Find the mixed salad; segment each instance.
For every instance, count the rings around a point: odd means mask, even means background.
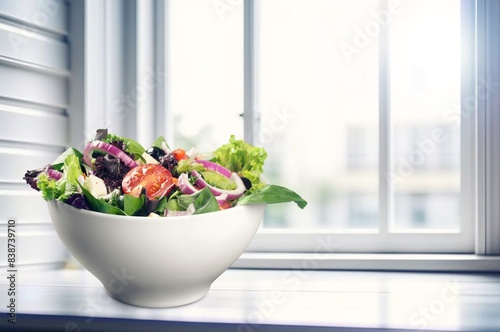
[[[295,202],[301,209],[308,203],[293,191],[283,187],[262,182],[262,172],[267,153],[263,148],[253,146],[231,135],[229,142],[209,154],[200,154],[193,148],[187,152],[181,148],[171,149],[164,138],[159,136],[148,150],[132,139],[109,134],[106,129],[98,129],[94,139],[85,146],[83,153],[74,148],[69,148],[51,164],[34,170],[27,171],[23,179],[34,189],[41,191],[43,198],[48,201],[57,200],[78,208],[116,215],[139,216],[174,216],[207,213],[230,208],[238,205],[249,204]]]

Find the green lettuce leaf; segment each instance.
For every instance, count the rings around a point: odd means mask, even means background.
[[[193,172],[191,171],[195,170],[199,172],[206,171],[206,169],[202,164],[198,163],[191,159],[183,159],[179,161],[178,160],[178,165],[176,167],[175,171],[177,174]]]
[[[79,158],[74,154],[70,154],[66,156],[61,169],[63,173],[62,178],[56,181],[44,174],[40,175],[37,182],[38,187],[42,193],[42,197],[46,200],[58,200],[63,201],[73,194],[78,192],[78,188],[79,184],[78,179],[82,173]]]
[[[75,154],[71,154],[66,157],[63,167],[63,175],[61,180],[66,181],[66,186],[67,191],[71,191],[73,194],[77,189],[79,184],[78,179],[82,172],[79,159]]]
[[[58,185],[57,181],[51,178],[44,174],[41,174],[38,178],[36,183],[39,190],[41,191],[43,199],[47,201],[55,200],[62,196],[64,192],[64,186]]]
[[[206,182],[214,187],[226,190],[232,190],[236,189],[237,186],[235,182],[234,182],[230,179],[218,173],[213,171],[207,170],[208,171],[204,171],[200,172]]]
[[[231,135],[229,143],[222,146],[213,152],[213,157],[211,161],[215,162],[242,176],[248,178],[252,184],[252,188],[248,191],[251,192],[260,189],[263,185],[260,180],[264,164],[267,157],[267,153],[264,148],[252,146],[244,141],[236,139],[234,135]]]
[[[307,204],[307,202],[295,192],[287,188],[275,185],[266,185],[259,189],[254,191],[248,195],[242,197],[238,200],[236,205],[253,204],[272,204],[290,202],[295,202],[302,210]]]
[[[69,155],[76,155],[79,161],[80,161],[83,155],[80,151],[74,148],[70,147],[57,157],[52,164],[52,165],[56,170],[61,171],[63,167],[64,163],[64,162]]]

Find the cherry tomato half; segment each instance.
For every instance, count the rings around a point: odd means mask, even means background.
[[[164,196],[174,184],[172,176],[169,170],[160,165],[154,164],[144,164],[133,168],[126,174],[122,182],[122,188],[124,193],[135,197],[139,197],[143,188],[145,188],[147,196],[150,200]]]

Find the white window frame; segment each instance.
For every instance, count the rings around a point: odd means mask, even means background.
[[[480,82],[476,83],[477,95],[477,131],[478,149],[477,153],[479,174],[478,183],[478,220],[476,231],[476,253],[486,255],[500,255],[500,126],[500,61],[500,42],[497,37],[500,30],[498,18],[500,14],[500,2],[491,0],[477,0],[477,20],[476,24],[477,30],[477,76]]]
[[[248,250],[236,263],[234,267],[299,268],[380,269],[473,270],[500,271],[499,258],[492,255],[500,255],[500,208],[497,203],[500,196],[500,186],[494,185],[492,179],[500,179],[500,155],[499,151],[500,133],[500,117],[495,114],[500,105],[498,96],[481,100],[477,93],[484,81],[500,82],[500,66],[494,62],[497,58],[499,43],[492,38],[494,31],[500,31],[496,20],[500,12],[500,4],[489,0],[462,0],[462,21],[474,26],[475,33],[463,32],[463,62],[476,58],[476,68],[463,70],[462,95],[472,95],[477,103],[477,110],[469,117],[464,117],[461,130],[464,135],[470,135],[471,140],[463,140],[462,188],[473,193],[462,202],[468,206],[461,221],[462,232],[431,234],[425,231],[411,234],[399,233],[395,236],[365,231],[355,233],[347,232],[288,230],[260,230]],[[134,46],[140,44],[142,38],[151,38],[140,34],[145,25],[157,33],[155,43],[143,43],[143,48],[135,51],[131,45],[115,51],[128,53],[123,68],[132,68],[121,91],[129,92],[131,87],[138,85],[142,68],[136,64],[147,62],[154,67],[167,72],[168,42],[167,38],[169,1],[153,0],[144,0],[139,3],[143,11],[139,14],[138,6],[115,1],[104,2],[88,0],[83,21],[108,5],[107,13],[122,12],[125,19],[118,20],[105,15],[102,19],[108,21],[108,29],[104,29],[105,24],[100,23],[101,31],[109,31],[109,23],[126,31],[126,38],[132,37]],[[254,36],[253,27],[254,0],[244,0],[245,101],[245,140],[252,142],[258,131],[258,118],[254,106],[255,60],[253,56]],[[153,114],[147,116],[157,121],[155,132],[146,135],[165,134],[172,125],[168,119],[170,114],[166,94],[167,81],[149,94],[145,103],[156,106]],[[99,70],[89,65],[89,55],[98,58],[98,54],[85,53],[82,67],[73,61],[76,82],[88,84]],[[124,119],[121,125],[125,134],[136,136],[146,136],[144,128],[134,122],[143,107],[135,105],[133,118]],[[76,119],[71,122],[72,132],[81,133],[81,121],[99,112],[85,104],[72,105],[80,108],[83,119]],[[119,74],[108,72],[104,79],[109,89],[119,83],[113,77]],[[90,37],[78,39],[89,34],[76,31],[75,39],[88,46]],[[389,113],[385,111],[385,116],[381,117],[381,128],[389,128]],[[388,156],[383,156],[381,172],[388,168]],[[85,89],[83,99],[88,100],[95,96]],[[387,99],[381,98],[381,110],[387,110]],[[118,53],[104,54],[108,62]],[[75,135],[71,143],[78,143],[82,135]],[[381,140],[380,144],[385,147],[390,146],[389,140]],[[106,99],[105,93],[95,93],[99,98]],[[76,95],[82,91],[74,83]],[[155,57],[148,56],[146,52],[153,52]],[[387,188],[390,184],[386,183],[381,186]],[[388,68],[382,62],[382,68]],[[388,207],[390,202],[384,203]]]
[[[70,33],[72,74],[70,88],[70,108],[72,115],[70,119],[70,145],[82,149],[87,141],[93,137],[96,128],[108,128],[115,134],[136,138],[141,144],[148,144],[158,137],[170,131],[167,107],[168,102],[166,80],[167,75],[166,62],[166,38],[168,26],[166,16],[168,1],[154,0],[129,1],[115,0],[87,0],[70,2]]]

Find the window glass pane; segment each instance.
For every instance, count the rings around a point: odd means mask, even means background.
[[[376,34],[363,41],[368,22],[378,25],[372,14],[378,11],[378,0],[350,1],[312,0],[256,0],[256,63],[257,109],[260,114],[260,134],[257,138],[257,143],[265,147],[269,154],[265,170],[269,182],[284,185],[298,191],[310,204],[303,211],[290,204],[282,204],[268,207],[264,222],[264,227],[311,228],[345,229],[350,228],[376,228],[378,220],[378,41]]]
[[[231,134],[235,134],[238,138],[243,138],[243,119],[239,116],[243,111],[243,5],[236,5],[222,8],[215,5],[212,1],[200,0],[170,0],[169,4],[168,51],[169,70],[168,75],[169,84],[168,102],[174,125],[174,136],[175,146],[186,148],[196,146],[201,151],[210,151],[227,142]]]
[[[379,33],[383,32],[382,25],[388,25],[390,32],[390,64],[392,139],[391,171],[394,187],[394,205],[392,229],[459,229],[460,208],[460,120],[458,116],[460,101],[460,0],[428,0],[400,1],[399,7],[390,17],[380,11],[378,0],[343,1],[322,0],[255,0],[256,111],[260,122],[256,143],[265,147],[269,154],[265,169],[269,182],[284,185],[297,191],[310,203],[304,211],[290,204],[268,206],[264,223],[267,228],[311,228],[342,229],[377,228],[379,211],[378,156]],[[242,118],[238,116],[243,112],[243,5],[235,3],[224,9],[204,0],[171,0],[169,4],[169,105],[174,122],[175,145],[186,148],[197,146],[202,150],[211,150],[227,140],[231,133],[243,138]],[[453,212],[442,218],[440,212],[444,207]]]
[[[401,19],[396,20],[390,25],[391,113],[393,124],[393,164],[392,175],[395,196],[394,229],[420,228],[425,229],[459,229],[460,210],[460,119],[458,115],[460,107],[460,0],[420,1],[401,1],[402,10]]]
[[[395,220],[397,220],[398,228],[408,229],[421,228],[429,228],[429,225],[439,225],[439,229],[452,229],[457,227],[456,221],[459,217],[460,208],[458,202],[458,195],[455,193],[434,194],[425,192],[421,193],[414,192],[409,194],[397,194],[395,197]]]

